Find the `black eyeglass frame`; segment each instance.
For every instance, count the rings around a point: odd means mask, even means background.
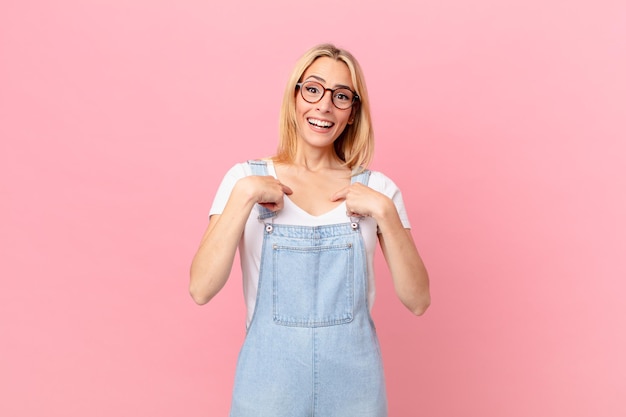
[[[313,104],[318,102],[322,100],[325,95],[326,91],[331,91],[331,101],[333,105],[337,108],[341,110],[345,110],[349,109],[353,107],[356,101],[360,101],[360,96],[354,91],[350,89],[345,87],[341,87],[334,89],[326,88],[320,83],[316,81],[309,80],[302,82],[296,83],[296,88],[298,88],[303,99],[309,103]],[[302,86],[306,83],[314,83],[321,86],[324,92],[317,101],[310,101],[305,98],[302,92]],[[334,101],[334,93],[338,90],[346,90],[350,91],[353,95],[353,97],[349,107],[343,108],[343,109],[337,106]]]

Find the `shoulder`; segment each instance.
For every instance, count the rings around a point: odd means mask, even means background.
[[[388,195],[392,195],[399,191],[399,189],[395,182],[389,177],[383,173],[379,171],[370,170],[369,187],[384,194]]]
[[[249,164],[246,162],[239,162],[235,164],[227,171],[226,176],[235,179],[239,179],[251,174]]]
[[[215,195],[212,207],[211,206],[210,214],[221,214],[232,191],[237,181],[251,174],[251,170],[247,162],[240,162],[233,165],[231,167],[224,175]]]
[[[247,162],[240,162],[231,166],[231,167],[224,175],[221,182],[220,186],[218,190],[218,194],[222,194],[224,193],[229,194],[231,189],[234,187],[235,183],[246,176],[251,175],[251,171],[249,166]]]
[[[251,167],[251,162],[258,162],[266,164],[270,174],[273,174],[274,169],[272,160],[267,158],[260,158],[258,159],[251,159],[243,162],[239,162],[235,164],[228,170],[224,176],[223,181],[229,183],[233,183],[244,177],[248,176],[253,175],[253,171]]]
[[[272,164],[270,160],[264,159],[251,159],[246,161],[237,163],[232,166],[226,173],[224,177],[224,181],[233,183],[244,177],[252,175],[253,171],[251,167],[251,162],[265,162],[270,170],[272,170]]]
[[[405,228],[410,229],[411,227],[404,201],[402,193],[400,189],[393,180],[386,175],[378,171],[371,171],[369,184],[369,187],[389,197],[394,203],[398,212],[401,222]]]

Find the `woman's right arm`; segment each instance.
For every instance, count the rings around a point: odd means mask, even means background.
[[[274,211],[282,209],[284,193],[291,194],[291,190],[279,182],[276,178],[269,176],[247,176],[237,181],[221,214],[212,215],[199,247],[193,259],[190,270],[190,293],[195,302],[200,305],[205,304],[209,301],[219,292],[226,282],[230,274],[238,245],[244,230],[245,224],[254,205],[258,203]]]

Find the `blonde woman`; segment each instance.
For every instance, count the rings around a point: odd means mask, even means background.
[[[373,153],[373,135],[366,84],[358,61],[348,52],[327,43],[310,48],[298,61],[287,84],[280,116],[280,140],[276,156],[238,163],[226,173],[211,207],[209,224],[191,266],[190,293],[197,304],[205,304],[218,293],[228,279],[237,249],[240,254],[247,314],[247,334],[238,359],[230,417],[387,417],[387,403],[383,370],[378,341],[370,313],[375,297],[373,260],[377,243],[381,247],[399,299],[413,314],[422,315],[430,303],[428,274],[414,243],[401,193],[393,181],[381,173],[367,169]]]

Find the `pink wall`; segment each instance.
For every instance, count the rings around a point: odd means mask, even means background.
[[[424,317],[414,318],[395,299],[383,262],[379,262],[379,295],[375,309],[389,383],[391,416],[569,417],[626,415],[626,331],[625,283],[626,213],[626,3],[620,0],[578,1],[515,0],[511,1],[323,1],[307,5],[292,0],[258,1],[21,0],[0,4],[0,416],[94,417],[125,416],[226,416],[237,353],[244,334],[243,304],[237,271],[219,296],[208,306],[196,307],[187,293],[188,267],[203,230],[212,196],[225,170],[236,162],[273,153],[276,141],[277,114],[285,81],[298,54],[317,42],[332,41],[353,51],[363,65],[370,89],[377,139],[375,167],[387,173],[403,188],[418,245],[431,273],[433,305]],[[245,89],[250,80],[267,88]]]

